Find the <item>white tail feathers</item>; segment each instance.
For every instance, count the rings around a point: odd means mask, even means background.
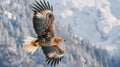
[[[34,54],[34,53],[40,45],[39,44],[37,41],[35,44],[36,38],[30,37],[26,37],[24,40],[23,46],[23,50],[28,53]]]

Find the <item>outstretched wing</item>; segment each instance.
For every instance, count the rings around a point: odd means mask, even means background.
[[[38,36],[41,36],[48,33],[55,34],[53,32],[54,32],[53,29],[53,24],[54,20],[53,9],[52,5],[49,4],[49,2],[45,2],[45,0],[41,1],[42,0],[36,1],[35,5],[34,3],[32,7],[34,12],[33,22],[33,26],[35,31]],[[52,31],[52,33],[50,32]]]
[[[43,46],[41,47],[43,51],[43,52],[46,56],[46,61],[49,65],[50,63],[52,67],[53,64],[55,66],[57,63],[58,65],[60,60],[61,62],[61,60],[64,56],[64,51],[57,45],[55,46]]]

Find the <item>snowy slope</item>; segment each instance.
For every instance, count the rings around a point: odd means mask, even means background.
[[[120,36],[120,29],[119,8],[119,4],[115,4],[119,2],[119,0],[91,0],[90,0],[49,0],[53,5],[54,6],[55,20],[56,21],[55,26],[56,35],[60,36],[66,39],[66,42],[60,45],[65,49],[66,54],[64,58],[60,64],[59,63],[58,67],[77,67],[75,66],[84,67],[119,67],[120,58],[120,54],[119,50],[120,46],[119,47],[120,41],[119,42]],[[0,65],[3,67],[48,67],[48,66],[45,62],[45,58],[43,54],[41,49],[37,49],[39,50],[33,55],[26,54],[22,49],[22,45],[23,39],[25,36],[29,36],[36,37],[35,33],[32,26],[32,12],[30,6],[34,1],[35,0],[28,0],[30,1],[24,0],[0,0],[0,62],[1,60]],[[113,56],[109,56],[107,52],[107,50],[111,55],[111,51]],[[100,48],[101,47],[99,46],[102,46],[106,49]]]
[[[115,47],[111,49],[116,49],[116,45],[118,47],[120,43],[120,37],[119,39],[120,33],[120,26],[119,13],[120,15],[119,6],[119,0],[98,0],[100,1],[96,0],[84,0],[86,1],[80,0],[75,1],[73,0],[66,0],[62,1],[62,0],[60,1],[58,3],[58,1],[53,2],[55,6],[57,3],[57,5],[59,5],[54,7],[57,9],[55,10],[56,14],[57,18],[58,16],[57,20],[59,20],[59,21],[62,25],[66,27],[66,28],[70,26],[72,29],[74,34],[75,34],[87,39],[94,44],[97,44],[101,46],[101,45],[107,49],[111,48],[109,47]],[[61,18],[60,21],[59,18],[60,18]]]

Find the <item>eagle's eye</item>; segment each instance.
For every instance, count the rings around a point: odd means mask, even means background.
[[[47,17],[52,18],[54,16],[51,14]]]
[[[54,18],[53,17],[53,15],[51,14],[47,17],[50,19]]]
[[[53,14],[47,14],[46,17],[47,15],[47,19],[54,19],[54,18]]]

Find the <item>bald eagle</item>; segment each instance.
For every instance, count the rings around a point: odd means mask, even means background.
[[[41,47],[46,57],[46,61],[49,65],[50,63],[52,67],[53,64],[54,66],[60,62],[64,55],[64,50],[59,47],[58,44],[61,44],[59,43],[64,42],[64,39],[60,38],[56,36],[55,37],[54,30],[54,19],[53,8],[52,4],[51,6],[47,0],[47,2],[44,0],[43,1],[39,0],[40,1],[35,1],[37,2],[32,5],[32,6],[34,14],[33,15],[33,27],[37,35],[37,38],[30,37],[26,37],[24,40],[23,45],[23,50],[28,53],[34,54],[34,53],[37,49],[37,48]]]

